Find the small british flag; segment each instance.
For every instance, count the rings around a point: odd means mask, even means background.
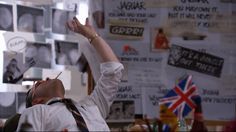
[[[160,105],[163,104],[167,106],[173,113],[175,113],[178,118],[181,119],[184,117],[196,107],[195,103],[192,101],[191,97],[195,95],[197,95],[197,90],[196,86],[192,81],[192,77],[193,76],[189,75],[182,80],[180,80],[178,84],[172,89],[162,98],[160,100]]]

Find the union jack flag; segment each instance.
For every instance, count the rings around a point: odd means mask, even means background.
[[[175,113],[178,118],[181,119],[184,117],[196,107],[195,103],[192,101],[191,97],[197,94],[197,89],[195,85],[192,81],[192,77],[193,76],[189,75],[187,77],[182,80],[178,81],[180,82],[162,98],[160,100],[160,104],[164,104],[165,105],[174,113]]]

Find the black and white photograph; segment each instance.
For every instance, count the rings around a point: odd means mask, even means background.
[[[3,83],[20,84],[22,83],[23,74],[24,70],[23,67],[24,69],[23,60],[23,53],[12,52],[8,51],[4,51],[3,54],[4,60],[3,65],[4,67],[3,72],[4,70],[3,75]]]
[[[18,31],[26,32],[39,33],[43,33],[44,27],[44,12],[43,8],[29,7],[30,6],[17,5],[17,27]]]
[[[11,31],[15,30],[14,29],[13,22],[13,11],[12,7],[13,9],[12,5],[5,4],[1,4],[0,2],[0,30]]]
[[[76,13],[72,11],[63,10],[59,9],[56,9],[52,8],[52,31],[53,33],[64,34],[73,34],[73,32],[72,32],[66,27],[66,23],[67,21],[72,19],[75,15],[76,17]]]
[[[35,63],[34,67],[45,68],[51,68],[52,52],[51,44],[47,43],[33,42],[27,42],[26,48],[25,51],[25,58],[26,62],[29,62],[34,61]]]
[[[79,61],[78,61],[80,56],[79,55],[79,50],[78,45],[79,47],[78,43],[74,42],[58,41],[56,40],[54,44],[55,44],[56,61],[56,64],[63,65],[70,65],[75,66],[75,65],[77,66]]]
[[[16,94],[13,92],[0,92],[0,118],[7,118],[15,114],[16,114]]]
[[[118,100],[114,101],[110,109],[110,112],[108,117],[107,120],[130,120],[134,119],[134,115],[135,111],[134,101],[132,100]]]

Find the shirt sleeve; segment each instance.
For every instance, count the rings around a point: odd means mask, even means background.
[[[118,85],[121,79],[122,75],[122,71],[124,68],[122,64],[118,62],[105,62],[107,63],[102,63],[100,67],[101,69],[101,75],[92,93],[89,97],[97,106],[99,109],[103,118],[106,118],[109,112],[111,104],[112,104],[118,89]]]
[[[38,105],[34,106],[25,110],[21,115],[18,125],[17,130],[17,132],[22,131],[41,131],[45,130],[44,127],[46,122],[45,122],[44,118],[48,116],[45,115],[45,110],[41,105]]]

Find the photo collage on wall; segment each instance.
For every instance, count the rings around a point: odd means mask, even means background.
[[[25,5],[21,3],[14,3],[10,4],[7,2],[0,2],[0,31],[9,31],[18,33],[19,31],[19,36],[14,34],[13,36],[9,35],[5,38],[6,43],[7,51],[4,52],[3,63],[3,83],[22,84],[23,75],[30,67],[52,69],[54,64],[59,65],[66,65],[75,66],[79,67],[79,44],[76,42],[70,42],[68,38],[60,39],[60,41],[55,41],[55,45],[53,45],[53,42],[45,42],[49,39],[54,39],[58,38],[53,36],[47,36],[47,31],[52,33],[64,35],[63,37],[72,37],[74,33],[70,31],[66,26],[66,22],[76,16],[76,7],[73,11],[68,9],[58,9],[55,7],[46,8],[43,6],[34,5],[33,3]],[[51,30],[44,30],[49,23]],[[12,53],[15,54],[13,58],[9,57]],[[16,31],[14,31],[14,23],[16,26]],[[55,54],[57,59],[53,59]],[[13,70],[13,66],[15,71],[8,71]],[[16,20],[13,19],[16,18]],[[5,33],[8,34],[8,32]]]
[[[17,27],[18,31],[26,32],[39,33],[43,33],[44,27],[44,9],[42,8],[30,7],[21,5],[17,5]]]

